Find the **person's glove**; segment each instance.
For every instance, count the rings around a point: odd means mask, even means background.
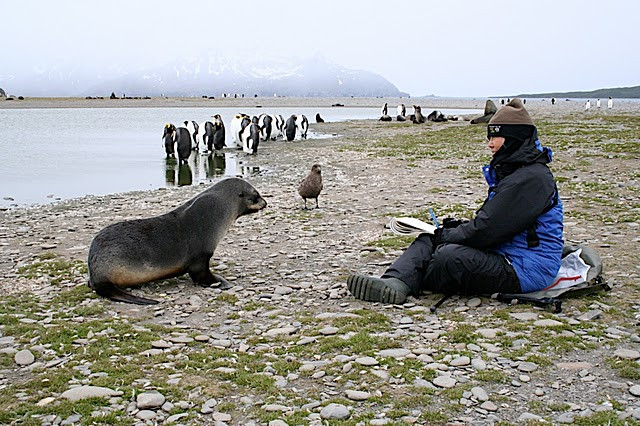
[[[443,237],[442,233],[444,228],[443,227],[439,227],[435,229],[432,239],[433,244],[434,248],[442,244],[443,242]]]
[[[443,219],[442,227],[445,228],[454,228],[462,224],[464,221],[457,219],[448,217],[448,218]]]

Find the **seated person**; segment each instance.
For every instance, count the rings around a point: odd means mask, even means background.
[[[380,278],[362,275],[349,275],[347,282],[349,290],[356,298],[366,301],[403,304],[410,293],[416,297],[424,290],[447,295],[458,294],[526,293],[540,290],[552,283],[560,267],[563,244],[563,210],[553,176],[547,165],[552,159],[551,149],[541,146],[534,123],[519,99],[514,99],[494,114],[488,124],[488,148],[494,153],[490,164],[482,168],[489,187],[488,196],[471,221],[448,221],[433,234],[420,234],[410,246],[385,272]]]

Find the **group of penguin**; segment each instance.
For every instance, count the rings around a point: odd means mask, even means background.
[[[424,116],[421,111],[421,107],[417,105],[412,105],[414,110],[413,114],[406,116],[406,108],[404,104],[399,104],[397,107],[397,112],[396,121],[403,122],[408,120],[415,124],[421,124],[427,121],[440,122],[445,122],[450,120],[457,121],[459,117],[455,116],[446,116],[437,110],[432,111],[428,116]],[[386,102],[381,109],[381,116],[378,121],[392,121],[392,117],[388,113],[388,106]]]
[[[289,141],[293,141],[299,131],[300,139],[306,139],[309,125],[307,117],[302,114],[293,114],[285,121],[282,115],[261,114],[253,117],[242,113],[237,113],[230,122],[231,140],[231,146],[242,150],[248,154],[256,154],[260,141],[274,141],[282,137]],[[200,124],[195,121],[184,121],[184,127],[177,127],[171,123],[165,124],[162,139],[167,158],[175,158],[176,150],[180,163],[187,163],[192,151],[199,151],[202,144],[204,153],[223,149],[226,145],[225,126],[220,114],[212,116],[213,120]]]

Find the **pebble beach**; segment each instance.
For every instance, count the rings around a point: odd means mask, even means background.
[[[113,222],[162,214],[194,197],[207,186],[189,186],[86,197],[0,211],[0,394],[0,424],[204,424],[265,425],[538,424],[638,424],[640,420],[640,238],[637,233],[640,220],[640,102],[614,99],[614,108],[584,109],[584,101],[531,99],[525,105],[539,128],[541,142],[555,150],[552,168],[565,206],[565,240],[594,246],[603,259],[611,292],[564,300],[562,313],[528,305],[508,305],[487,297],[453,297],[433,314],[429,309],[441,296],[429,293],[398,306],[358,301],[347,290],[346,277],[351,272],[380,274],[412,240],[395,236],[385,227],[391,216],[423,215],[430,206],[441,216],[471,217],[487,191],[479,168],[490,158],[483,139],[487,128],[464,120],[421,124],[359,120],[336,123],[310,123],[310,130],[336,137],[292,142],[261,142],[258,155],[246,157],[246,163],[269,171],[246,178],[268,202],[266,210],[239,219],[217,248],[210,267],[235,285],[229,290],[195,287],[187,276],[153,282],[131,291],[161,301],[158,305],[140,307],[98,298],[87,286],[87,251],[94,234]],[[484,108],[486,99],[417,98],[63,99],[30,99],[0,102],[0,108],[90,108],[191,107],[266,107],[380,107],[386,102],[394,113],[396,104],[421,105],[423,114],[446,108]],[[321,164],[324,186],[317,209],[305,210],[296,188],[315,163]]]

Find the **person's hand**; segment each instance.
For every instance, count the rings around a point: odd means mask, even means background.
[[[434,248],[442,244],[443,242],[443,238],[442,234],[444,228],[443,227],[439,227],[435,229],[432,240]]]
[[[445,228],[454,228],[464,223],[464,221],[457,219],[448,217],[448,218],[443,219],[443,222],[442,227]]]

